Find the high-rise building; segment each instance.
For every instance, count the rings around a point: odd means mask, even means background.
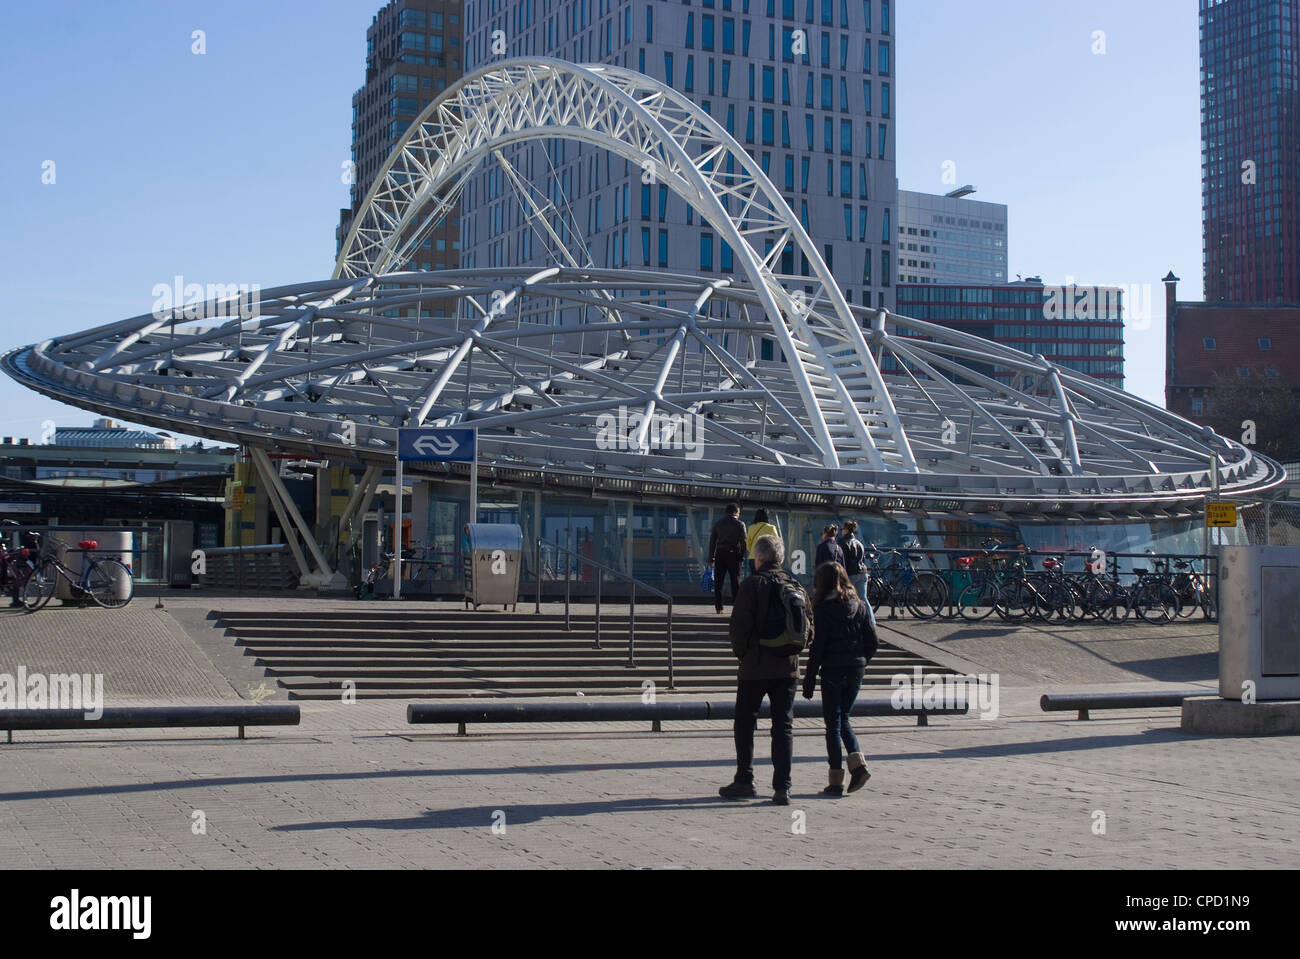
[[[424,108],[463,75],[461,0],[392,0],[376,14],[367,32],[365,85],[353,95],[351,207],[341,210],[335,243],[342,245],[357,211],[397,142]],[[430,270],[459,266],[459,215],[452,213],[426,237],[412,268]]]
[[[1201,112],[1205,298],[1208,303],[1300,303],[1300,62],[1300,0],[1200,0]]]
[[[1124,388],[1124,348],[1123,291],[1119,288],[1074,285],[1049,286],[1036,276],[1023,281],[995,285],[899,284],[897,313],[991,340],[1087,375],[1118,389]],[[995,377],[1009,377],[1010,373],[972,361],[967,365]],[[1042,393],[1052,389],[1046,379],[1038,385]]]
[[[1006,205],[966,199],[975,189],[967,186],[943,196],[900,190],[898,196],[898,283],[941,284],[1002,284],[1008,281],[1008,211]]]
[[[724,126],[760,165],[788,201],[852,303],[894,307],[897,194],[895,167],[895,51],[892,0],[521,0],[468,0],[465,6],[466,63],[469,70],[513,56],[551,56],[576,62],[613,64],[642,72],[685,94]],[[570,229],[585,241],[565,243],[581,251],[585,244],[593,265],[726,275],[734,270],[732,254],[710,228],[664,185],[642,184],[641,167],[583,143],[559,140],[502,151],[513,168],[535,191],[563,238]],[[556,258],[524,216],[511,177],[492,164],[467,183],[462,200],[463,266],[548,265]],[[796,278],[810,271],[792,245],[774,269]]]

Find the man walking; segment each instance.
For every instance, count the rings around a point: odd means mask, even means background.
[[[844,554],[836,540],[838,528],[834,523],[824,528],[821,542],[816,549],[814,568],[818,568],[825,563],[837,563],[843,566],[845,559]]]
[[[793,715],[799,669],[799,655],[810,639],[812,629],[806,594],[796,580],[782,568],[785,548],[779,538],[763,535],[754,545],[755,574],[745,579],[736,598],[728,629],[731,647],[739,662],[734,728],[737,768],[734,781],[718,791],[725,799],[744,799],[756,797],[753,766],[754,733],[763,698],[767,697],[770,706],[774,804],[788,806],[790,799],[793,740]]]
[[[725,507],[726,515],[712,527],[707,555],[714,570],[715,611],[720,614],[724,611],[722,595],[724,578],[731,577],[731,599],[734,607],[740,584],[740,565],[744,555],[747,531],[744,523],[739,520],[740,507],[732,502]]]

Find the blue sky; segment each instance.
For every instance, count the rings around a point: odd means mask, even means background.
[[[179,274],[191,281],[275,285],[327,278],[332,272],[336,216],[349,197],[340,173],[350,154],[351,95],[363,79],[366,29],[381,0],[225,0],[221,3],[178,0],[48,0],[9,8],[0,42],[0,126],[7,134],[0,156],[0,272],[8,295],[0,321],[0,350],[149,312],[153,287]],[[901,188],[941,193],[944,161],[955,162],[958,182],[977,185],[976,198],[1009,204],[1010,274],[1040,274],[1048,283],[1150,284],[1152,317],[1126,330],[1128,389],[1163,405],[1163,290],[1158,280],[1171,268],[1181,277],[1180,299],[1200,298],[1201,274],[1197,16],[1195,0],[1097,0],[1083,5],[1054,0],[895,0],[899,179]],[[44,419],[68,426],[89,423],[94,414],[55,404],[3,378],[0,382],[0,434],[39,437]],[[192,54],[192,31],[205,31],[206,54]],[[55,162],[55,184],[42,184],[43,162]],[[1094,54],[1095,31],[1104,31],[1105,54]]]

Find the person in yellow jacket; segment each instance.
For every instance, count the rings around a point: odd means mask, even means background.
[[[748,528],[746,540],[747,554],[750,558],[749,563],[750,573],[754,572],[755,566],[753,558],[755,545],[760,536],[772,536],[781,542],[781,536],[776,526],[770,522],[766,509],[761,508],[756,511],[753,522]]]

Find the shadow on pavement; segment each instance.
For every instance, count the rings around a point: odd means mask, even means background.
[[[477,768],[370,770],[347,772],[236,776],[6,792],[0,794],[0,802],[62,799],[189,789],[221,788],[289,783],[323,783],[408,778],[467,777],[540,774],[551,775],[614,770],[648,771],[661,769],[720,768],[729,771],[734,767],[734,757],[728,751],[715,758],[693,760],[556,764],[528,766],[493,766]],[[934,751],[876,755],[868,753],[868,759],[883,763],[1020,756],[1073,752],[1136,745],[1162,745],[1172,742],[1220,738],[1214,736],[1184,733],[1174,727],[1131,733],[948,748],[938,747]],[[818,751],[810,755],[795,755],[794,763],[822,767],[826,762],[824,753]],[[760,749],[757,773],[761,782],[767,764]],[[662,800],[662,802],[699,802],[703,800]],[[719,779],[719,785],[725,781],[725,771]]]
[[[499,804],[444,810],[429,809],[417,816],[398,819],[347,820],[326,822],[312,822],[268,827],[270,832],[291,832],[339,829],[458,829],[490,826],[498,820],[498,813],[504,813],[504,826],[527,824],[547,819],[618,813],[659,812],[672,810],[733,808],[751,805],[771,805],[761,790],[759,799],[735,802],[714,798],[657,799],[639,798],[570,803],[512,804]]]

